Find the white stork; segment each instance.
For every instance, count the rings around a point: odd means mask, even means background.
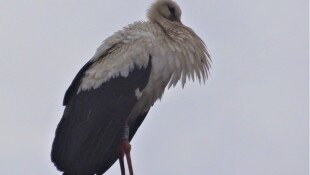
[[[129,172],[133,174],[130,156],[130,142],[152,106],[156,100],[161,98],[166,87],[175,86],[180,79],[183,87],[187,80],[196,78],[200,81],[206,81],[210,67],[210,57],[203,41],[195,34],[193,30],[181,23],[181,9],[173,0],[158,0],[150,6],[147,15],[149,21],[133,23],[106,39],[89,62],[85,64],[76,76],[65,94],[63,104],[65,108],[63,116],[56,130],[54,141],[52,147],[51,158],[58,170],[62,171],[66,175],[100,175],[104,173],[119,159],[122,174],[125,175],[124,160],[126,154]]]

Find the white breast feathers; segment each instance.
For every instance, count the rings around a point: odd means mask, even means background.
[[[100,46],[91,61],[96,62],[86,73],[80,86],[79,91],[93,88],[96,89],[103,83],[114,77],[122,76],[127,77],[129,73],[134,67],[135,64],[141,67],[146,67],[150,56],[152,60],[152,67],[149,82],[144,90],[139,95],[139,99],[145,102],[141,107],[147,109],[159,98],[161,97],[167,84],[175,86],[181,78],[183,87],[187,79],[195,79],[195,75],[201,81],[205,81],[208,74],[210,58],[204,44],[196,34],[188,28],[184,27],[180,30],[172,31],[164,31],[159,25],[149,22],[136,22],[111,36]]]

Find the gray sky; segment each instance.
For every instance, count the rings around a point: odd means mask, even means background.
[[[203,174],[220,175],[307,175],[309,164],[308,158],[309,94],[309,86],[308,1],[304,0],[208,0],[182,1],[178,0],[183,12],[183,23],[193,28],[200,37],[207,43],[213,59],[213,67],[210,78],[205,85],[189,82],[182,91],[181,86],[166,91],[161,102],[157,102],[142,125],[132,142],[134,167],[136,174],[161,175],[173,174],[184,175],[199,175]],[[65,91],[78,71],[92,56],[97,48],[104,39],[122,27],[137,20],[145,20],[145,12],[152,0],[125,1],[121,0],[108,1],[104,0],[83,1],[79,0],[0,0],[0,140],[0,174],[21,174],[25,175],[44,174],[59,174],[50,161],[49,155],[56,126],[60,119],[63,111],[62,100]],[[106,174],[120,174],[118,162]]]

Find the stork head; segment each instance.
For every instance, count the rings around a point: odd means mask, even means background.
[[[176,22],[181,22],[181,13],[182,13],[180,8],[178,5],[178,4],[171,0],[158,0],[154,3],[153,3],[148,11],[148,19],[153,22],[159,22],[159,20],[165,19],[169,21]]]

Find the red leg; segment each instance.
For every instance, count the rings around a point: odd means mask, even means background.
[[[129,174],[132,175],[133,175],[133,170],[131,158],[130,152],[131,150],[131,146],[129,142],[129,127],[127,123],[125,125],[123,138],[122,143],[122,148],[123,152],[126,156],[128,166]]]
[[[133,175],[133,170],[131,158],[130,152],[131,150],[131,146],[128,140],[123,140],[123,146],[124,152],[126,156],[128,166],[129,174],[132,175]]]
[[[121,175],[125,175],[125,171],[124,160],[124,153],[122,148],[121,147],[120,151],[119,164],[120,162]]]

